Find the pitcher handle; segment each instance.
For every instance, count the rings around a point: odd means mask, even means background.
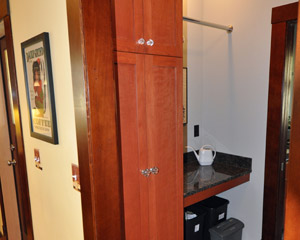
[[[184,148],[191,149],[195,152],[196,152],[196,149],[191,146],[184,146],[186,147]]]
[[[216,150],[214,146],[207,144],[205,145],[204,145],[200,148],[202,149],[206,147],[210,148],[214,153],[213,157],[213,161],[215,159],[216,155]]]

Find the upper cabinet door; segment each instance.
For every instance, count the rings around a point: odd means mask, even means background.
[[[143,0],[115,0],[113,8],[115,17],[114,18],[115,24],[114,35],[116,50],[120,51],[129,52],[133,52],[144,53],[145,42],[144,38],[143,21]]]
[[[126,52],[143,53],[159,55],[182,57],[182,1],[180,0],[114,0],[114,6],[113,6],[115,17],[114,16],[115,26],[114,32],[116,50]]]
[[[183,42],[182,33],[182,0],[144,0],[144,34],[146,49],[145,47],[146,53],[158,55],[177,56],[182,58],[182,40]]]

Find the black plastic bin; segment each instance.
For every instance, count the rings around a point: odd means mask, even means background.
[[[213,196],[191,206],[192,209],[200,209],[205,210],[206,214],[204,222],[204,230],[203,228],[204,236],[203,240],[210,240],[210,236],[209,229],[214,226],[226,220],[227,218],[227,209],[229,202],[227,199],[225,199],[215,196]]]
[[[199,209],[195,209],[188,207],[186,207],[184,215],[185,215],[184,224],[184,240],[203,240],[204,218],[206,214],[205,210]]]
[[[242,240],[242,229],[244,228],[244,224],[239,220],[234,218],[231,218],[221,223],[210,229],[209,230],[211,238],[211,240]]]

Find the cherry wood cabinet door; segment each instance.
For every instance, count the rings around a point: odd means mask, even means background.
[[[148,155],[146,125],[146,118],[144,71],[144,56],[139,54],[125,53],[117,52],[117,62],[116,69],[118,76],[119,109],[121,136],[122,161],[123,179],[124,205],[125,230],[126,240],[131,240],[148,239],[148,192],[148,178],[141,174],[141,170],[148,168]]]
[[[113,19],[115,28],[114,31],[115,47],[117,51],[154,54],[158,55],[177,56],[182,57],[182,1],[180,0],[114,0],[113,3],[114,18]]]
[[[182,34],[182,0],[144,0],[144,34],[146,49],[145,47],[146,53],[160,55],[175,56],[182,57],[182,43],[183,39]]]
[[[183,240],[183,169],[182,136],[182,59],[176,58],[117,52],[116,57],[116,69],[118,76],[118,89],[120,118],[123,180],[125,229],[126,240],[138,240],[142,239],[149,240]],[[158,167],[158,174],[152,173],[147,177],[142,174],[141,170],[150,169],[154,171],[154,167]]]
[[[144,49],[145,45],[143,41],[144,32],[143,27],[143,0],[114,0],[112,8],[114,12],[114,24],[115,28],[114,31],[114,35],[116,50],[120,51],[129,52],[135,52],[144,53]]]
[[[153,174],[149,177],[149,218],[150,240],[183,240],[183,155],[182,148],[183,142],[182,138],[183,128],[182,83],[182,59],[176,58],[146,55],[145,60],[146,112],[147,126],[148,165],[150,169],[157,167],[159,173]]]

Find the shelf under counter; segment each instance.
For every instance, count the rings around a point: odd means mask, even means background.
[[[250,180],[250,176],[252,163],[252,159],[250,158],[233,155],[219,152],[217,152],[213,165],[209,166],[200,166],[195,157],[192,153],[185,154],[184,159],[184,207],[186,207],[205,199],[225,191],[244,183]]]

